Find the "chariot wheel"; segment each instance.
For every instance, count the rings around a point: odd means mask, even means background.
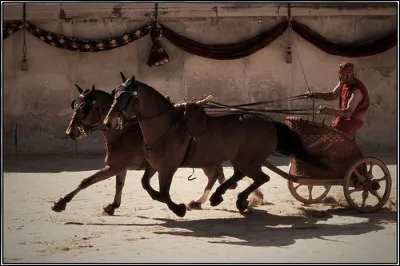
[[[391,190],[392,182],[391,176],[389,170],[383,162],[375,158],[367,157],[360,159],[353,164],[346,173],[344,185],[344,194],[347,201],[350,205],[358,211],[364,213],[375,212],[382,208],[389,198]]]
[[[326,196],[329,192],[331,187],[330,185],[318,186],[308,185],[304,185],[297,183],[291,182],[293,181],[288,180],[288,187],[290,192],[293,196],[295,198],[299,201],[303,203],[308,204],[320,203]]]

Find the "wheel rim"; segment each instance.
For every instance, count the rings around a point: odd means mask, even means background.
[[[359,212],[374,212],[382,208],[387,201],[390,195],[392,183],[390,172],[383,162],[375,158],[363,158],[354,164],[353,164],[348,171],[345,178],[344,191],[345,196],[348,203]]]
[[[289,190],[294,197],[299,201],[306,204],[310,204],[317,203],[321,202],[323,198],[325,198],[328,193],[329,193],[331,186],[320,186],[304,185],[290,181],[288,181],[288,186]],[[322,188],[322,193],[321,191]]]

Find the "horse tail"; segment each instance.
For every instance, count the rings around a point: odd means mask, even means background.
[[[331,170],[329,166],[317,155],[310,153],[305,146],[304,146],[299,134],[285,124],[280,122],[275,122],[275,127],[277,131],[277,135],[278,141],[276,151],[284,155],[294,157],[303,161],[312,163],[315,166],[321,169],[327,170]]]

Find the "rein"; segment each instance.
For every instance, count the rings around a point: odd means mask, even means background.
[[[301,94],[296,96],[285,98],[273,100],[256,102],[252,103],[236,105],[230,106],[235,108],[244,107],[258,105],[264,104],[268,104],[273,103],[290,101],[297,100],[306,99],[309,97],[308,94]],[[211,103],[220,104],[220,103],[215,102],[211,101]]]
[[[299,109],[267,109],[245,108],[248,106],[252,106],[270,103],[282,102],[289,101],[305,99],[309,98],[308,94],[302,94],[296,96],[285,98],[275,100],[263,101],[245,104],[235,105],[226,105],[218,102],[210,101],[211,104],[205,104],[203,108],[216,109],[209,112],[227,112],[226,107],[233,113],[241,112],[245,113],[249,113],[253,114],[259,112],[290,114],[305,115],[314,115],[313,108]],[[217,110],[222,109],[224,110]]]

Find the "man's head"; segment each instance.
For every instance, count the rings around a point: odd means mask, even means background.
[[[340,81],[344,84],[353,85],[355,84],[355,68],[353,63],[345,62],[343,62],[339,64],[338,72]]]

